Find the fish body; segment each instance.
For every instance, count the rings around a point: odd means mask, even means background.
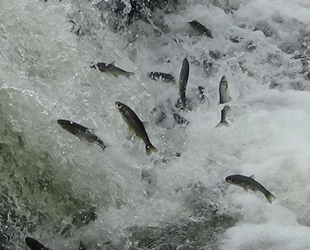
[[[46,247],[37,240],[33,238],[28,236],[28,237],[25,238],[25,241],[28,247],[32,250],[48,250],[50,249]]]
[[[153,80],[158,81],[156,80],[160,80],[159,79],[167,83],[172,82],[170,83],[175,83],[175,77],[171,74],[159,72],[149,72],[148,76]]]
[[[117,77],[121,75],[126,77],[129,78],[130,76],[136,74],[132,72],[128,72],[115,66],[115,62],[110,63],[112,64],[104,63],[97,63],[96,65],[92,65],[91,68],[95,68],[100,70],[100,71],[105,73],[109,75],[114,75],[112,76]]]
[[[219,104],[227,103],[227,102],[231,101],[232,97],[231,99],[228,87],[228,83],[227,79],[225,75],[223,75],[220,81],[219,88]]]
[[[151,143],[147,134],[143,123],[131,108],[126,105],[118,101],[114,103],[116,107],[119,111],[121,113],[122,117],[125,121],[129,127],[130,130],[134,132],[137,137],[141,138],[144,142],[146,147],[146,151],[147,155],[149,155],[153,152],[157,152],[157,150]]]
[[[69,120],[60,119],[56,121],[61,127],[70,133],[76,136],[81,140],[83,141],[87,141],[89,143],[94,143],[98,145],[104,150],[106,146],[105,145],[103,141],[88,128],[83,126],[79,124]]]
[[[249,189],[253,190],[254,192],[258,191],[264,194],[267,199],[269,203],[272,203],[272,199],[273,199],[276,197],[271,193],[262,185],[256,181],[255,182],[254,175],[253,175],[249,177],[241,175],[231,175],[227,177],[226,176],[226,181],[231,184],[236,185],[242,187],[246,191]]]
[[[186,57],[185,59],[184,57],[183,61],[182,66],[179,77],[179,92],[180,98],[182,105],[183,110],[186,106],[186,89],[189,76],[189,63]]]
[[[213,37],[211,30],[208,29],[203,25],[195,20],[194,20],[190,22],[189,23],[193,29],[200,33],[200,34],[205,35],[210,38],[214,38]]]
[[[227,105],[225,105],[225,106],[221,111],[221,119],[219,123],[216,127],[223,126],[227,126],[229,125],[227,121],[226,120],[227,114],[230,109],[231,108]]]

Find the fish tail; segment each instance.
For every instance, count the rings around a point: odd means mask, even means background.
[[[272,200],[276,198],[272,193],[269,192],[265,194],[266,197],[270,204],[271,202],[272,204]]]
[[[127,76],[128,80],[131,75],[135,75],[135,73],[131,72],[126,72],[126,78]]]
[[[154,152],[154,153],[159,151],[151,144],[147,145],[146,146],[146,151],[147,155],[151,155],[152,152]]]
[[[219,122],[216,126],[216,127],[223,126],[227,126],[230,124],[226,121],[223,121]]]

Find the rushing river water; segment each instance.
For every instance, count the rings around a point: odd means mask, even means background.
[[[203,249],[208,250],[306,250],[310,248],[310,36],[310,3],[306,0],[238,0],[144,1],[125,1],[51,0],[0,0],[0,244],[0,250],[14,250],[27,249],[24,240],[26,236],[34,237],[53,250],[77,250],[81,240],[89,250]],[[147,157],[143,142],[132,138],[124,121],[115,106],[115,101],[120,101],[130,106],[143,121],[148,121],[147,132],[158,152]],[[181,111],[176,104],[178,100],[178,85],[149,79],[147,73],[151,71],[170,73],[178,78],[183,58],[189,59],[190,71],[186,95],[191,105],[191,110]],[[61,128],[57,123],[57,119],[69,119],[92,129],[108,145],[104,152],[97,146],[89,145]],[[277,197],[270,205],[261,193],[244,192],[242,188],[225,183],[225,177],[232,174],[255,175],[256,179]],[[217,127],[223,105],[218,105],[219,98],[218,87],[222,75],[226,75],[232,99],[227,120],[230,126]],[[89,67],[93,62],[114,62],[119,67],[136,74],[128,78],[121,76],[116,78]],[[187,23],[195,19],[212,31],[213,38],[199,34]],[[188,125],[178,125],[173,117],[177,113],[188,121]],[[204,87],[204,98],[198,92]]]

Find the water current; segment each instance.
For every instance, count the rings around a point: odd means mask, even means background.
[[[77,250],[81,240],[88,250],[104,249],[157,250],[250,250],[310,250],[310,70],[310,3],[306,0],[205,0],[133,1],[91,0],[46,0],[0,0],[0,250],[27,249],[24,239],[28,236],[34,237],[51,249]],[[132,108],[142,120],[148,122],[146,130],[158,152],[147,157],[143,141],[133,139],[115,105],[115,101],[123,102]],[[170,73],[178,78],[184,57],[189,60],[190,70],[186,94],[192,110],[179,110],[178,105],[178,85],[150,79],[147,73],[151,71]],[[63,129],[57,123],[57,119],[69,119],[92,129],[108,145],[104,151],[95,145],[89,145]],[[255,179],[276,196],[271,205],[262,193],[246,192],[239,187],[228,184],[224,179],[231,174],[255,175]],[[217,127],[223,105],[219,105],[218,85],[222,75],[227,76],[231,98],[228,126]],[[128,78],[122,76],[114,77],[89,67],[95,62],[115,62],[116,66],[136,74]],[[192,20],[197,20],[212,32],[212,38],[200,34],[189,25]],[[173,118],[177,113],[190,123],[181,125]],[[203,86],[204,96],[199,93]]]

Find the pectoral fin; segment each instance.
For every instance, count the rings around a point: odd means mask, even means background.
[[[243,189],[244,191],[248,192],[248,188],[244,186]]]

